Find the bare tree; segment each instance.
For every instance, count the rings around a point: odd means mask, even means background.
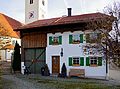
[[[105,13],[113,16],[116,17],[116,18],[113,24],[113,27],[110,33],[108,34],[110,34],[109,39],[110,40],[109,43],[109,48],[110,54],[109,52],[110,55],[108,56],[112,57],[112,58],[116,64],[117,65],[120,67],[120,2],[115,2],[111,5],[109,5],[104,8],[104,11]]]
[[[106,16],[104,15],[99,18],[98,18],[87,23],[86,29],[91,29],[91,28],[95,31],[93,32],[98,32],[98,30],[101,34],[99,38],[102,40],[100,42],[99,39],[95,40],[97,44],[100,44],[98,45],[102,47],[101,51],[102,50],[105,53],[106,57],[106,61],[111,60],[118,66],[120,67],[120,2],[115,2],[111,5],[109,5],[104,8],[105,15],[106,14],[107,14]]]

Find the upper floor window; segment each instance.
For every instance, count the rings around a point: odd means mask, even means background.
[[[50,36],[49,39],[49,45],[57,45],[62,44],[62,36]]]
[[[30,4],[33,4],[33,0],[30,0]]]
[[[73,35],[69,35],[69,42],[70,44],[74,44],[83,43],[83,34],[71,34]]]
[[[99,33],[88,33],[90,34],[86,34],[86,43],[98,43],[96,42],[100,43],[101,41],[101,34]]]

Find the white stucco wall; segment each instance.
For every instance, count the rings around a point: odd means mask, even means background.
[[[52,73],[52,56],[60,56],[61,48],[63,48],[63,57],[60,57],[60,70],[61,72],[61,68],[63,64],[64,63],[65,63],[67,68],[67,74],[69,74],[69,69],[71,68],[80,69],[78,68],[82,69],[85,69],[85,75],[86,77],[89,76],[87,77],[92,76],[90,77],[95,76],[106,76],[106,69],[105,60],[101,63],[104,65],[95,67],[86,66],[86,57],[88,57],[88,55],[84,55],[82,49],[82,45],[84,45],[87,43],[85,42],[78,44],[69,44],[69,34],[79,33],[83,33],[84,32],[77,31],[72,33],[70,32],[65,32],[61,34],[62,33],[57,33],[53,34],[51,33],[47,34],[47,41],[46,56],[46,63],[47,63],[50,70],[50,73]],[[84,66],[69,66],[68,59],[70,57],[84,57]],[[54,35],[61,35],[62,37],[62,45],[49,45],[49,36],[53,36]]]

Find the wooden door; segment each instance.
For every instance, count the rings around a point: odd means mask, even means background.
[[[60,56],[52,56],[52,74],[59,74],[60,72]]]

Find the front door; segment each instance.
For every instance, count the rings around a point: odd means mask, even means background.
[[[52,56],[52,74],[59,74],[60,72],[60,56]]]

